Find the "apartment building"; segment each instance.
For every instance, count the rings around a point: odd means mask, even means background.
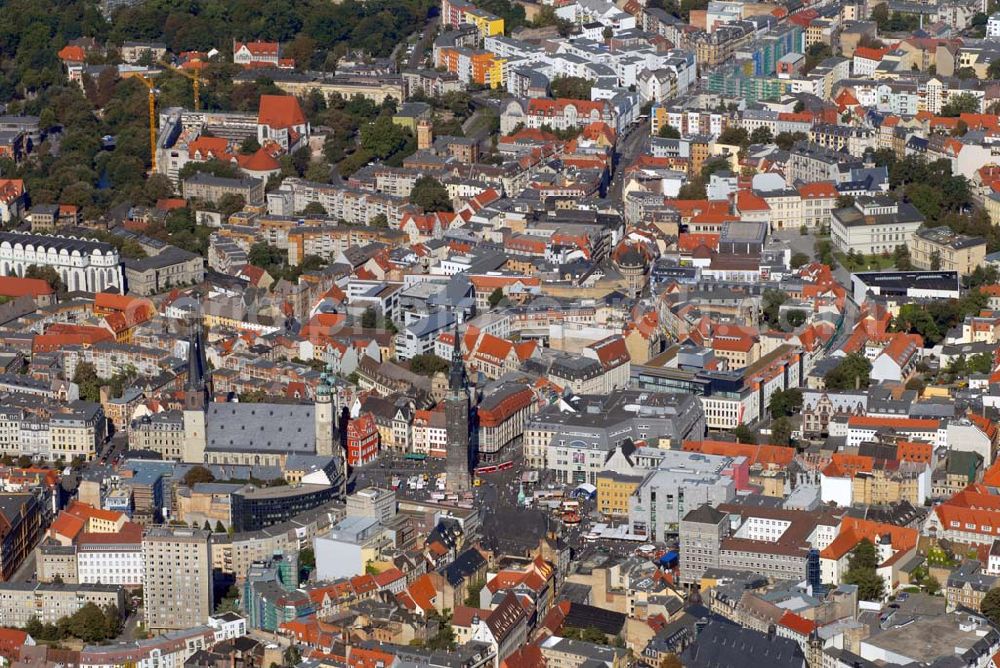
[[[235,178],[219,177],[202,172],[199,172],[184,180],[182,188],[184,199],[198,199],[218,203],[220,199],[227,195],[242,196],[245,203],[251,205],[261,205],[264,201],[264,180],[251,177]]]
[[[926,270],[942,270],[955,271],[964,276],[972,274],[975,269],[984,265],[987,247],[985,239],[957,233],[944,226],[919,230],[913,235],[912,243],[908,244],[912,263],[916,268]]]
[[[916,208],[908,202],[898,202],[886,196],[865,197],[857,197],[854,206],[832,210],[831,231],[832,240],[836,249],[845,253],[852,251],[866,255],[892,253],[897,246],[906,246],[924,223],[924,218]]]
[[[681,520],[679,526],[680,548],[680,562],[681,566],[680,581],[687,584],[698,583],[707,570],[719,567],[719,550],[721,543],[729,528],[727,515],[707,503],[687,512]]]
[[[95,584],[81,585],[73,585],[49,583],[22,583],[6,582],[0,584],[0,617],[8,627],[24,627],[34,618],[44,624],[54,624],[61,619],[72,615],[88,604],[93,604],[103,609],[113,604],[122,613],[125,609],[124,591],[120,586]]]
[[[212,568],[210,531],[170,527],[153,527],[148,529],[143,541],[144,593],[144,624],[147,629],[156,632],[186,629],[206,621],[213,611]]]

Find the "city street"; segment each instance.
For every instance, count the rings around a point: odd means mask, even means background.
[[[608,189],[608,198],[617,203],[621,203],[625,168],[644,152],[649,142],[650,120],[647,118],[640,122],[628,127],[620,140],[618,146],[618,158],[614,174]]]

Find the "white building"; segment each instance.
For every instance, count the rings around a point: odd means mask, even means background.
[[[24,276],[29,267],[34,265],[54,268],[68,291],[100,292],[110,288],[122,289],[124,285],[123,273],[119,253],[112,245],[91,239],[54,235],[25,234],[9,232],[0,232],[0,276]]]
[[[88,533],[81,537],[77,549],[78,582],[82,584],[111,584],[126,587],[137,587],[143,585],[144,563],[140,529],[130,536],[125,533]]]
[[[884,252],[892,253],[897,246],[909,244],[913,234],[923,225],[924,218],[914,206],[907,202],[898,202],[888,197],[858,197],[854,206],[832,211],[831,230],[832,240],[835,248],[845,253],[852,251],[866,255],[880,254]]]
[[[314,540],[318,580],[329,581],[344,577],[351,577],[364,573],[366,565],[377,557],[385,533],[381,524],[377,518],[364,516],[357,516],[346,518],[333,527],[326,536],[317,536]]]
[[[1000,12],[998,12],[989,17],[987,25],[987,32],[986,34],[988,38],[996,38],[1000,37]]]

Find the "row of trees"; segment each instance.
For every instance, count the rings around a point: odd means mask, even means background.
[[[79,386],[80,398],[87,401],[100,402],[100,387],[108,386],[112,397],[120,397],[127,386],[139,376],[136,369],[130,365],[115,374],[110,378],[103,378],[98,375],[93,364],[86,362],[80,362],[76,367],[72,381]]]
[[[72,615],[60,619],[54,624],[43,624],[34,616],[24,628],[35,639],[46,641],[57,641],[72,637],[88,643],[99,642],[115,637],[121,632],[122,620],[121,611],[113,604],[103,609],[93,603],[87,603]]]
[[[970,315],[977,314],[987,306],[988,297],[976,289],[969,292],[960,299],[934,300],[924,304],[908,304],[901,306],[897,315],[890,324],[893,331],[916,333],[924,337],[925,345],[934,346],[943,339],[946,332]]]

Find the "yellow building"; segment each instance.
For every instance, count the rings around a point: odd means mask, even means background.
[[[504,34],[504,20],[501,18],[480,9],[474,7],[467,10],[464,15],[465,22],[475,25],[480,34],[481,38]]]
[[[919,230],[914,233],[910,247],[911,261],[916,268],[927,270],[937,269],[949,271],[956,271],[963,276],[972,274],[976,268],[984,264],[986,252],[986,241],[982,238],[959,234],[944,226]]]
[[[901,501],[907,501],[914,505],[923,503],[920,471],[908,466],[907,470],[887,471],[876,469],[869,472],[856,473],[852,481],[852,504],[875,505],[897,503]]]
[[[638,487],[642,480],[642,476],[631,476],[619,474],[614,472],[607,471],[598,474],[596,479],[597,495],[597,510],[606,518],[623,518],[628,517],[629,499]]]

